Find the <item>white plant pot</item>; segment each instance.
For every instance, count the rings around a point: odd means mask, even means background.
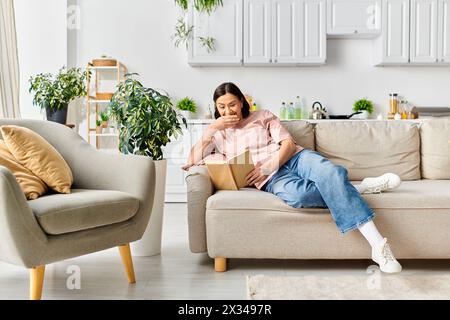
[[[184,110],[180,110],[180,112],[183,116],[184,117],[187,119],[191,119],[192,117],[192,112]]]
[[[164,207],[165,199],[166,179],[167,165],[167,160],[161,160],[157,161],[154,161],[156,174],[154,202],[148,226],[147,227],[141,240],[131,243],[132,253],[136,256],[150,256],[159,255],[161,252],[162,228],[163,224]]]
[[[369,115],[368,111],[364,110],[360,111],[363,113],[359,114],[358,114],[351,118],[353,118],[365,120],[369,119]]]

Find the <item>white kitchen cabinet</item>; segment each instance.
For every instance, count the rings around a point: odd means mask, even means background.
[[[314,64],[323,64],[326,60],[326,19],[325,0],[244,0],[244,66],[272,66]]]
[[[165,200],[167,202],[187,202],[187,188],[185,180],[186,172],[180,168],[186,163],[191,149],[200,139],[203,133],[213,120],[205,119],[188,119],[188,129],[183,127],[183,135],[167,145],[164,149],[164,157],[167,161],[166,193]]]
[[[273,0],[272,3],[272,45],[272,58],[274,63],[296,63],[300,57],[300,35],[301,31],[300,28],[299,1],[293,0]]]
[[[375,50],[376,64],[380,65],[397,64],[404,64],[409,62],[410,46],[410,0],[382,0],[382,33],[380,37],[375,40]]]
[[[450,63],[450,0],[440,0],[438,6],[438,63]]]
[[[330,38],[351,37],[374,37],[380,34],[381,30],[381,0],[327,0],[327,34]]]
[[[180,168],[187,163],[187,159],[190,151],[191,141],[191,132],[192,124],[188,122],[188,126],[187,130],[183,125],[183,134],[176,139],[171,136],[171,142],[164,147],[163,151],[164,157],[167,161],[166,191],[165,202],[186,202],[186,188],[185,179],[186,173]]]
[[[181,158],[179,159],[167,159],[166,187],[165,202],[187,202],[187,194],[186,196],[187,189],[185,180],[186,172],[180,168],[186,163],[186,158]]]
[[[206,13],[199,13],[195,10],[191,9],[189,12],[189,25],[194,25],[193,33],[189,42],[189,50],[188,63],[193,66],[204,65],[241,65],[243,60],[243,52],[242,48],[243,34],[243,0],[226,0],[223,5],[210,15]],[[209,52],[200,42],[198,37],[211,37],[215,39],[215,51]]]
[[[438,41],[438,15],[437,11],[438,5],[438,0],[411,0],[411,17],[410,24],[411,22],[410,37],[410,62],[422,64],[425,63],[436,63],[438,59],[437,55]]]
[[[271,15],[272,10],[271,5],[271,0],[244,0],[244,64],[248,65],[253,64],[266,64],[272,62],[271,26],[272,22]]]
[[[300,37],[302,41],[299,42],[301,46],[300,50],[301,54],[300,60],[302,63],[321,64],[326,63],[326,4],[325,0],[301,0],[300,13],[300,23],[302,35]]]

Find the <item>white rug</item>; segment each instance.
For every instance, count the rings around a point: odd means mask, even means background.
[[[247,277],[247,298],[251,300],[361,300],[422,299],[450,299],[450,275],[406,275],[402,274],[390,275],[375,272],[371,274],[358,276],[292,276],[288,277],[256,275]]]

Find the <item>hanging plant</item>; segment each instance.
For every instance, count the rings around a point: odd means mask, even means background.
[[[177,22],[176,26],[175,27],[175,34],[173,34],[172,39],[174,42],[175,47],[178,47],[181,43],[185,43],[186,49],[187,51],[188,47],[189,41],[188,41],[193,31],[193,26],[189,26],[187,25],[182,17],[180,17]]]
[[[179,18],[175,27],[175,34],[171,37],[174,41],[175,46],[178,47],[183,41],[186,45],[186,49],[188,49],[188,45],[189,39],[193,31],[194,25],[190,26],[184,21],[189,7],[190,0],[175,0],[175,4],[181,8],[183,12],[181,17]],[[223,0],[191,0],[193,4],[193,8],[198,12],[205,12],[209,15],[219,7],[219,6],[223,6]],[[215,51],[215,39],[212,37],[198,37],[200,44],[206,49],[209,54]]]
[[[188,0],[175,0],[175,3],[185,11],[187,11],[188,7]]]
[[[215,51],[215,39],[211,37],[198,37],[200,44],[206,49],[208,53],[211,53]]]
[[[216,10],[217,7],[222,6],[223,6],[223,0],[194,0],[194,8],[199,12],[205,12],[209,14]],[[184,0],[186,1],[188,0]]]

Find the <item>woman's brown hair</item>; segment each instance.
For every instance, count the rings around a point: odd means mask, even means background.
[[[213,98],[215,105],[218,98],[228,93],[233,95],[239,98],[243,105],[242,112],[243,118],[247,118],[249,116],[250,112],[250,106],[244,95],[240,89],[235,84],[230,82],[226,82],[217,87],[214,93]],[[220,114],[217,108],[217,106],[215,106],[215,111],[214,115],[216,119],[220,118]]]

